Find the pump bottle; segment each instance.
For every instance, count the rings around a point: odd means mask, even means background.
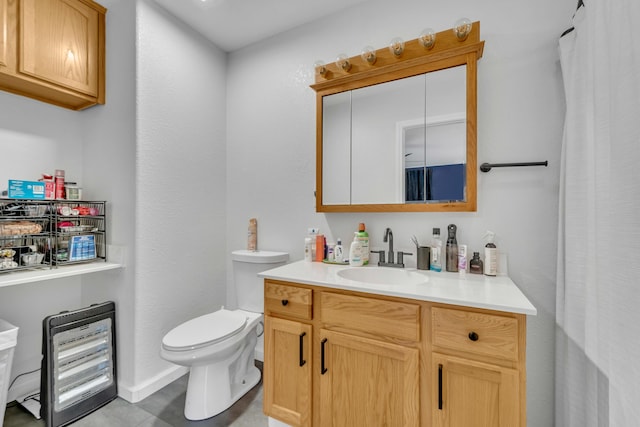
[[[487,231],[484,237],[487,239],[487,244],[485,245],[484,256],[485,254],[484,267],[484,274],[488,276],[497,276],[497,249],[494,243],[495,233]]]
[[[446,244],[446,271],[451,272],[458,272],[458,247],[457,243],[456,232],[457,228],[455,224],[449,224],[448,227],[448,236]]]
[[[362,249],[362,245],[358,237],[358,232],[354,232],[354,238],[352,242],[350,247],[349,258],[349,264],[352,266],[363,266]]]

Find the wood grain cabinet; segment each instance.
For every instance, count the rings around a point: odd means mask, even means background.
[[[432,341],[433,346],[432,365],[433,427],[505,427],[526,425],[525,398],[525,340],[524,318],[518,315],[498,314],[468,310],[439,307],[431,307]]]
[[[0,89],[70,109],[79,110],[98,104],[105,104],[105,8],[90,0],[0,0],[0,22],[2,26],[0,33]]]
[[[445,427],[526,427],[525,316],[521,315],[355,292],[265,279],[265,322],[264,413],[292,426],[353,427]]]

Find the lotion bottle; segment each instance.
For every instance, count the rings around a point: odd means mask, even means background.
[[[349,257],[349,264],[352,266],[363,266],[362,249],[362,245],[358,237],[358,232],[354,232],[354,239],[351,244],[350,248]]]
[[[365,223],[359,223],[359,230],[357,234],[362,246],[362,254],[363,264],[368,264],[369,260],[369,234],[365,230]]]
[[[497,274],[498,255],[496,245],[494,244],[495,232],[487,231],[484,237],[487,239],[487,243],[485,246],[484,274],[488,276],[496,276]]]

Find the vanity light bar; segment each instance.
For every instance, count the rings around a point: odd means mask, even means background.
[[[357,76],[362,78],[381,73],[391,72],[400,63],[412,61],[418,64],[442,60],[466,52],[477,52],[477,58],[482,57],[484,42],[480,42],[480,21],[473,22],[463,19],[458,21],[453,28],[435,33],[432,29],[425,29],[418,38],[405,42],[398,38],[394,38],[388,47],[375,50],[369,46],[365,47],[360,55],[351,57],[341,54],[335,62],[326,64],[322,61],[318,61],[314,64],[315,72],[315,84],[311,86],[317,90],[323,83],[334,82],[344,79],[351,79]]]

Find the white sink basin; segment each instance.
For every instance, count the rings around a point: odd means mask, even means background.
[[[368,284],[391,285],[416,285],[428,282],[428,277],[413,271],[398,268],[386,267],[375,267],[358,267],[348,268],[338,271],[337,275],[342,278]]]

